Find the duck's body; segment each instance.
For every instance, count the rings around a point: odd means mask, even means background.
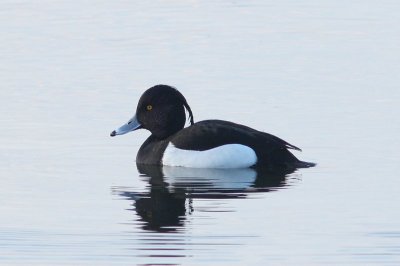
[[[148,128],[153,134],[143,143],[138,152],[136,162],[140,164],[166,165],[201,168],[239,168],[260,166],[274,168],[287,168],[310,167],[316,164],[304,162],[297,159],[288,149],[300,150],[300,149],[273,135],[253,129],[249,127],[222,120],[207,120],[194,123],[192,113],[189,106],[183,96],[174,88],[164,85],[158,85],[151,88],[142,95],[138,105],[136,116],[118,130],[111,133],[112,136],[125,133],[140,128]],[[183,128],[186,121],[184,107],[188,110],[191,123],[189,127]]]

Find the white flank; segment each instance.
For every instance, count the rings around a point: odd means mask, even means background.
[[[246,168],[254,165],[257,161],[257,156],[253,149],[247,146],[239,144],[230,144],[224,145],[211,149],[203,151],[184,150],[177,148],[170,142],[164,153],[162,161],[163,165],[199,168]]]

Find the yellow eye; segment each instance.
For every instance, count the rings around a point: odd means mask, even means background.
[[[149,111],[151,111],[153,108],[153,106],[151,105],[147,105],[146,109]]]

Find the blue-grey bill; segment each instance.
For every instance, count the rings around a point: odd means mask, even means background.
[[[110,136],[122,135],[135,130],[141,128],[141,124],[138,121],[135,114],[135,116],[130,119],[127,123],[115,130],[111,132]]]

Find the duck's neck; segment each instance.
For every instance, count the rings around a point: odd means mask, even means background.
[[[164,140],[172,136],[178,132],[179,131],[183,129],[183,127],[169,127],[168,129],[160,130],[151,133],[153,134],[150,136],[152,140]]]

